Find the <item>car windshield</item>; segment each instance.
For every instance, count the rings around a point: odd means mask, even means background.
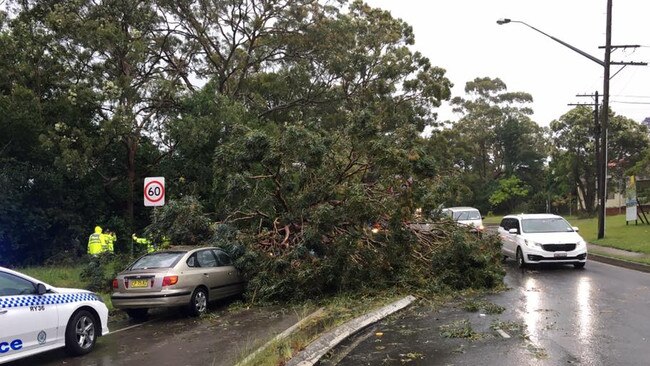
[[[523,232],[530,233],[541,233],[564,232],[573,232],[574,230],[567,221],[562,218],[542,218],[538,219],[522,219],[522,228]]]
[[[477,220],[481,219],[481,216],[478,210],[469,210],[467,211],[459,211],[453,212],[453,216],[454,220],[458,221],[467,220]]]
[[[184,253],[185,252],[162,252],[158,253],[154,253],[146,255],[137,260],[130,268],[132,270],[144,269],[159,268],[168,268],[173,266]]]

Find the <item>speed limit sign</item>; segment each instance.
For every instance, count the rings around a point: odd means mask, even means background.
[[[165,181],[164,177],[146,177],[144,181],[144,206],[163,206],[165,202]]]

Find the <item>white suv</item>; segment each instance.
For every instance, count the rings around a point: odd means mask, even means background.
[[[477,232],[483,232],[484,228],[482,221],[482,217],[478,209],[471,207],[453,207],[449,208],[445,208],[442,210],[442,214],[447,216],[454,220],[460,225],[469,227],[470,231]]]
[[[519,267],[524,268],[527,264],[538,263],[571,263],[577,268],[582,268],[586,265],[587,253],[587,246],[585,241],[578,233],[578,227],[572,227],[563,217],[550,214],[521,214],[504,216],[498,229],[502,245],[502,254],[506,257],[515,257]]]

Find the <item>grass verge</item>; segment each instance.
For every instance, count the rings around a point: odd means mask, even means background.
[[[594,244],[626,250],[636,252],[650,254],[650,225],[646,225],[641,223],[637,226],[632,223],[626,226],[625,215],[618,215],[614,216],[607,216],[605,223],[605,237],[602,239],[597,239],[597,218],[581,219],[573,217],[567,217],[568,221],[573,225],[579,227],[580,233],[585,240]]]
[[[77,266],[55,266],[29,267],[18,269],[18,272],[28,275],[55,287],[60,287],[84,289],[88,286],[88,282],[81,278],[81,273],[83,269],[83,265],[79,265]],[[99,293],[106,305],[109,311],[114,311],[110,298],[110,293]]]
[[[482,220],[484,225],[496,225],[500,224],[501,220],[502,220],[503,216],[487,216]]]

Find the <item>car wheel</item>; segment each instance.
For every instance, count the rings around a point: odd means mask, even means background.
[[[580,269],[584,268],[586,263],[585,262],[582,262],[578,263],[574,263],[574,268],[579,269]]]
[[[125,309],[125,311],[128,315],[131,318],[135,320],[143,320],[147,318],[148,312],[148,308],[134,308],[130,309]]]
[[[76,313],[73,316],[68,322],[65,333],[65,342],[66,350],[72,355],[77,356],[87,354],[94,348],[98,334],[98,322],[93,314],[86,310],[81,310]]]
[[[207,292],[204,288],[198,287],[194,292],[191,297],[189,305],[189,312],[191,316],[198,316],[206,312],[208,299]]]
[[[521,248],[517,248],[516,257],[517,264],[519,268],[523,268],[522,269],[526,267],[526,264],[524,260],[523,254],[521,250]]]

